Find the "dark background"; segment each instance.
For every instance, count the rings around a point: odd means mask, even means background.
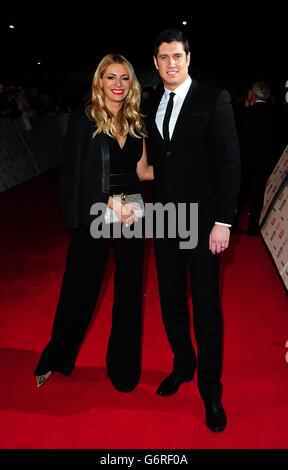
[[[106,53],[114,52],[123,54],[132,62],[141,81],[146,85],[149,80],[149,71],[155,74],[152,56],[152,44],[155,36],[162,28],[173,27],[182,29],[188,38],[191,50],[190,74],[225,85],[229,82],[238,83],[240,87],[245,87],[253,78],[268,78],[275,87],[285,89],[285,83],[288,78],[287,67],[288,52],[284,8],[274,3],[268,7],[259,4],[239,5],[232,3],[226,7],[218,6],[212,10],[208,4],[200,12],[195,10],[193,4],[180,10],[176,2],[169,13],[153,14],[153,4],[136,3],[130,4],[123,2],[101,4],[82,2],[73,7],[60,4],[65,13],[59,13],[60,5],[40,2],[32,7],[27,3],[26,7],[20,11],[15,5],[0,14],[0,24],[1,62],[0,81],[20,82],[61,89],[74,89],[90,85],[92,77],[98,63]],[[156,8],[169,11],[168,4],[158,3]],[[181,24],[183,18],[189,23],[186,27]],[[10,23],[16,26],[15,31],[8,28]],[[37,65],[37,61],[41,61],[41,65]]]

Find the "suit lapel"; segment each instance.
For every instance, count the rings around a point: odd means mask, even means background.
[[[174,140],[175,138],[176,140],[178,132],[180,131],[185,120],[187,115],[186,111],[191,105],[197,96],[199,85],[197,81],[193,79],[192,83],[189,89],[184,101],[177,120],[176,123],[172,137],[171,142],[172,145]]]
[[[164,87],[161,83],[157,88],[154,95],[153,99],[153,103],[151,108],[150,119],[150,126],[149,126],[155,137],[159,138],[163,143],[163,139],[158,129],[156,122],[156,116],[159,105],[164,92]]]

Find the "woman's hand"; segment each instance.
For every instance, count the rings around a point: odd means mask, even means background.
[[[121,204],[122,206],[121,217],[120,221],[127,226],[132,224],[133,223],[138,221],[138,219],[133,211],[137,209],[137,205],[129,203],[125,203],[127,204]]]
[[[138,220],[134,212],[134,210],[136,210],[138,206],[134,204],[128,203],[124,204],[118,199],[114,198],[110,195],[108,202],[108,206],[116,212],[118,218],[121,223],[127,225],[127,226],[132,224],[133,222],[137,222]]]

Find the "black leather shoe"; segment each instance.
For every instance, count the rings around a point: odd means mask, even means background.
[[[161,396],[168,396],[176,393],[182,383],[192,381],[194,373],[193,372],[181,371],[172,371],[172,373],[163,380],[157,390],[156,393]]]
[[[215,433],[221,432],[225,429],[227,422],[227,421],[224,409],[222,403],[219,401],[215,402],[213,402],[205,403],[206,419],[206,424],[209,429],[213,432],[217,432]]]

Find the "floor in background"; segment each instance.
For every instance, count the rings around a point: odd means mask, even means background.
[[[156,395],[155,391],[160,382],[172,369],[172,357],[161,320],[154,256],[151,242],[147,241],[147,279],[145,291],[143,359],[143,372],[139,386],[132,394],[122,394],[114,390],[106,374],[105,355],[110,325],[113,287],[113,259],[106,274],[106,291],[95,314],[94,322],[80,352],[73,375],[69,378],[56,373],[42,389],[36,389],[33,371],[41,350],[49,339],[63,271],[69,235],[63,228],[58,195],[59,171],[53,171],[1,195],[0,202],[1,226],[0,263],[0,345],[0,407],[0,445],[2,449],[126,449],[208,449],[287,448],[288,384],[288,365],[285,359],[287,354],[288,324],[287,296],[261,238],[232,233],[230,250],[222,255],[221,290],[225,327],[223,384],[224,388],[223,400],[227,411],[228,428],[220,435],[211,433],[205,425],[204,410],[195,382],[184,384],[175,396],[164,398]]]

